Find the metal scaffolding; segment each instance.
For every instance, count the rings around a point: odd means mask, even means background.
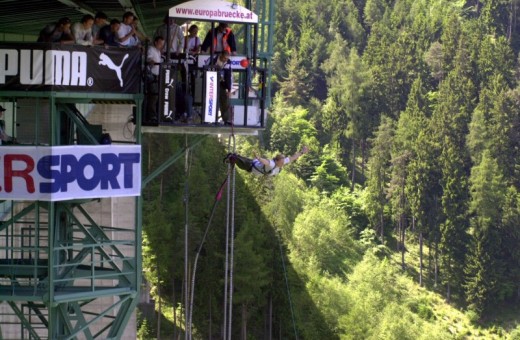
[[[142,197],[138,196],[118,199],[106,198],[72,199],[61,201],[0,200],[0,339],[121,339],[138,302],[142,278]],[[100,138],[115,106],[126,105],[124,111],[134,109],[133,139],[129,143],[140,145],[142,132],[141,124],[143,97],[142,90],[133,94],[113,92],[79,92],[56,89],[36,91],[4,88],[0,92],[0,103],[6,107],[11,115],[7,131],[16,131],[17,142],[27,148],[42,146],[89,145],[101,144]],[[274,0],[247,1],[246,6],[259,14],[258,55],[261,67],[267,70],[267,86],[270,86],[270,62],[273,52],[274,16]],[[77,107],[83,105],[95,105],[102,102],[107,113],[99,120],[93,123]],[[170,162],[143,179],[144,186],[176,159],[174,154]],[[126,218],[115,218],[123,209]],[[202,129],[191,133],[208,134],[207,130]],[[267,91],[267,107],[270,101],[270,91]],[[119,201],[126,205],[122,209]]]

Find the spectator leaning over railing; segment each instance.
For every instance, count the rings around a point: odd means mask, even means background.
[[[120,21],[117,19],[113,19],[110,21],[110,25],[107,25],[100,30],[98,38],[101,42],[102,45],[116,47],[120,46],[118,39],[118,31],[120,27]]]
[[[102,28],[108,25],[107,20],[108,19],[107,15],[103,12],[97,12],[94,18],[94,23],[92,27],[93,44],[98,45],[102,44],[105,42],[104,41],[100,39],[99,35]]]
[[[92,27],[94,23],[94,17],[89,14],[83,16],[80,22],[76,23],[72,27],[72,31],[75,41],[75,43],[80,45],[89,46],[93,44]]]
[[[62,17],[59,21],[55,23],[47,24],[40,32],[38,37],[37,42],[53,43],[72,44],[74,43],[74,38],[71,32],[71,20],[67,17]]]
[[[130,47],[137,46],[139,40],[135,36],[135,29],[132,24],[134,20],[135,16],[132,12],[124,12],[123,19],[120,25],[118,32],[118,39],[120,46],[126,47]]]

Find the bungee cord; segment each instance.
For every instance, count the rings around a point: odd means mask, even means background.
[[[232,309],[231,305],[232,301],[232,282],[233,264],[234,240],[234,207],[235,185],[235,168],[233,162],[228,162],[227,199],[226,228],[225,255],[225,266],[224,289],[224,300],[223,304],[224,308],[223,323],[223,339],[231,339]],[[232,126],[232,131],[228,140],[228,152],[234,154],[236,151],[236,143]],[[230,217],[230,209],[232,217]]]
[[[226,178],[220,186],[215,198],[210,217],[199,246],[196,253],[193,266],[191,278],[191,286],[189,290],[189,304],[186,322],[186,328],[187,340],[192,340],[192,321],[195,290],[196,273],[199,257],[211,225],[216,208],[222,197],[224,186],[226,186],[228,195],[227,196],[226,231],[225,269],[224,306],[223,339],[231,339],[232,311],[233,270],[234,250],[234,218],[235,196],[235,168],[233,162],[229,162]],[[228,149],[236,152],[235,136],[231,133],[228,145]]]
[[[234,166],[230,162],[229,166],[231,169],[230,175],[231,177],[231,195],[229,195],[229,180],[228,183],[228,197],[231,196],[231,206],[228,205],[228,211],[227,215],[231,214],[231,218],[229,238],[229,242],[230,246],[229,251],[229,297],[228,328],[227,335],[229,340],[231,337],[232,321],[232,317],[233,289],[233,284],[234,262],[234,243],[235,225],[234,221],[235,203],[235,183],[236,185],[235,178],[236,171]],[[235,137],[233,133],[231,133],[228,145],[228,150],[231,151],[230,143],[232,143],[232,153],[235,154],[236,152],[236,148]]]
[[[218,204],[221,199],[224,186],[228,181],[227,175],[226,178],[220,187],[215,197],[214,203],[211,212],[209,220],[204,233],[200,244],[197,251],[194,261],[193,269],[193,273],[191,279],[190,299],[189,304],[190,305],[189,310],[189,316],[188,320],[189,326],[187,329],[190,335],[189,340],[191,340],[192,334],[192,319],[193,305],[195,289],[195,283],[196,273],[199,256],[208,233],[211,225],[216,208]]]

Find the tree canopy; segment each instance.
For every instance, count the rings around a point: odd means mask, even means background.
[[[505,337],[520,320],[500,323],[500,311],[511,307],[520,296],[520,56],[519,1],[377,0],[276,0],[275,56],[272,65],[273,97],[266,130],[258,137],[237,137],[238,152],[250,157],[255,150],[259,155],[290,154],[307,144],[311,151],[274,178],[255,177],[239,171],[236,185],[235,286],[233,338],[250,339],[278,338],[291,339],[439,339],[483,336]],[[191,266],[196,251],[202,250],[195,286],[194,325],[201,337],[219,337],[222,325],[226,220],[225,204],[218,205],[205,245],[200,245],[216,192],[227,171],[222,159],[228,149],[218,138],[208,138],[190,152],[189,170],[176,163],[144,190],[145,276],[176,311],[177,330],[182,331],[184,260]],[[143,144],[151,170],[184,144],[184,137],[148,135]],[[188,256],[185,260],[184,223],[189,220]]]

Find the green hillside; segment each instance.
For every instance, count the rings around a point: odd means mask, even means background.
[[[269,158],[279,152],[290,155],[306,145],[312,150],[275,177],[256,177],[238,170],[236,183],[232,339],[520,339],[520,56],[520,1],[366,0],[278,0],[273,80],[275,94],[267,129],[258,137],[237,137],[237,152],[249,156],[256,152]],[[161,300],[161,339],[183,337],[185,296],[185,263],[191,271],[198,251],[193,307],[194,339],[221,338],[223,319],[227,192],[211,216],[214,199],[228,169],[222,161],[228,150],[228,139],[209,137],[189,151],[187,162],[177,162],[146,188],[144,212],[144,270],[157,302]],[[143,141],[143,156],[152,170],[186,143],[185,137],[154,135]],[[142,323],[143,338],[156,337],[157,319]],[[206,240],[201,240],[212,216]],[[186,250],[185,225],[189,230]]]

